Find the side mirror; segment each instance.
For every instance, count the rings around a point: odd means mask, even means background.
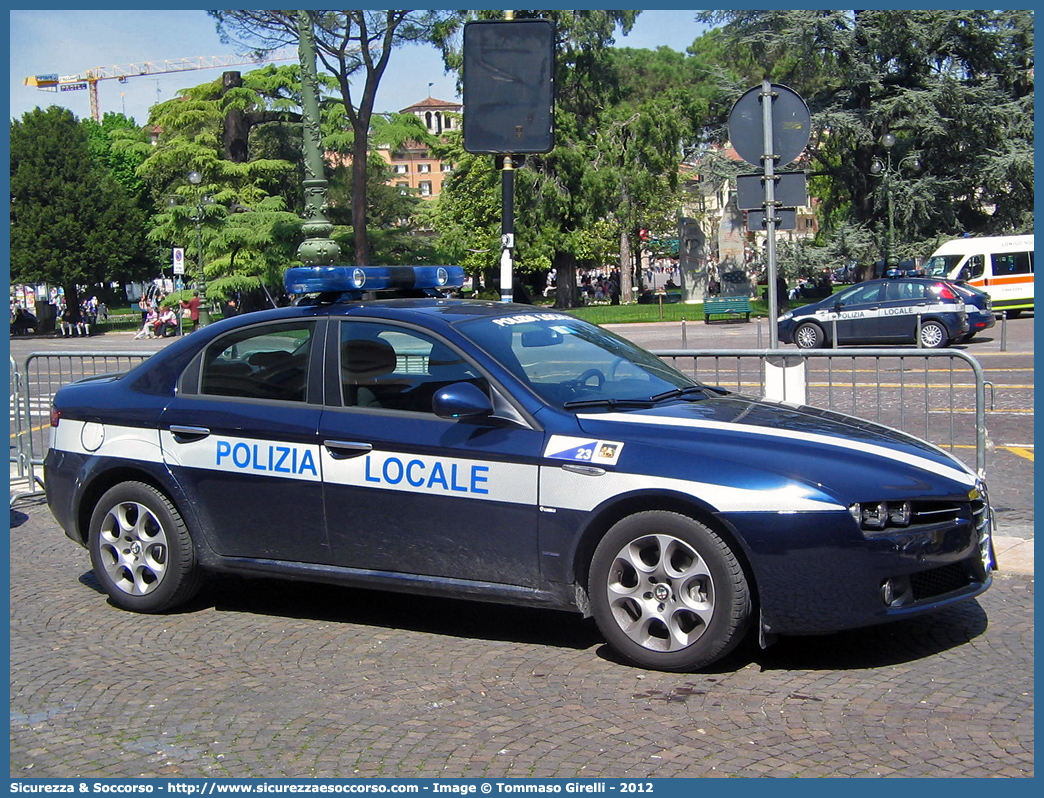
[[[433,412],[440,418],[455,420],[461,419],[474,420],[491,416],[493,412],[493,405],[488,395],[471,383],[462,382],[452,384],[437,391],[433,398]]]

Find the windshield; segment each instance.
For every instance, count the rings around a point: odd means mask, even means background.
[[[655,356],[608,331],[578,319],[557,312],[535,312],[512,316],[475,319],[460,323],[457,329],[497,360],[549,404],[560,408],[648,406],[656,402],[700,394],[704,388],[696,381],[684,375]]]
[[[960,260],[962,255],[938,255],[930,258],[924,265],[924,272],[927,277],[948,277],[950,273]]]

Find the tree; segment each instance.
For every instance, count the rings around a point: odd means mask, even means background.
[[[340,110],[349,121],[352,132],[352,220],[354,231],[355,263],[361,265],[369,264],[370,252],[366,221],[368,183],[366,176],[370,143],[369,135],[377,90],[394,47],[410,42],[429,41],[434,37],[442,21],[450,16],[450,12],[393,10],[315,11],[317,56],[323,68],[335,78],[341,99]],[[237,41],[264,51],[299,43],[296,11],[209,11],[217,21],[223,39]],[[363,89],[353,95],[352,87],[353,75],[363,73]]]
[[[883,241],[887,223],[887,187],[893,191],[898,256],[925,255],[939,238],[971,233],[1016,233],[1033,229],[1033,13],[1029,11],[876,10],[834,11],[703,11],[700,21],[726,24],[720,34],[729,53],[742,53],[733,63],[747,70],[752,80],[766,77],[793,88],[806,99],[813,113],[813,135],[809,150],[811,167],[818,177],[814,190],[821,200],[821,226],[829,231],[848,223],[874,230]],[[886,132],[896,136],[892,164],[919,162],[920,170],[905,170],[888,184],[872,176],[873,159],[886,157],[879,141]]]
[[[690,69],[695,61],[666,47],[655,51],[624,49],[610,50],[611,65],[618,82],[618,100],[599,114],[592,179],[607,195],[606,199],[619,226],[621,294],[625,302],[632,300],[631,275],[633,266],[640,285],[641,266],[631,261],[632,246],[638,254],[643,244],[637,238],[639,228],[664,233],[676,227],[680,162],[684,146],[692,143],[706,113],[707,103],[698,89],[704,77]]]
[[[148,239],[159,248],[185,246],[191,263],[199,258],[195,228],[197,218],[201,223],[208,294],[221,298],[249,289],[257,289],[259,281],[273,288],[282,284],[282,271],[293,261],[301,222],[295,211],[301,207],[300,116],[297,110],[297,66],[268,67],[245,74],[227,73],[220,79],[184,90],[180,96],[152,107],[149,129],[160,131],[155,145],[148,129],[116,137],[113,148],[144,157],[137,173],[150,190],[157,213],[153,217]],[[197,186],[188,182],[189,172],[199,172],[203,181]]]
[[[85,130],[92,155],[98,162],[106,165],[114,178],[118,182],[133,196],[140,198],[143,203],[147,203],[146,186],[136,172],[144,159],[143,154],[113,148],[113,138],[139,130],[133,120],[124,115],[109,112],[104,114],[101,124],[89,119],[79,121]]]
[[[110,173],[107,167],[92,154],[87,129],[67,110],[53,106],[45,110],[37,108],[11,123],[11,277],[14,282],[47,283],[63,287],[69,307],[79,308],[79,288],[93,286],[103,281],[136,279],[148,262],[145,247],[145,219],[130,193]]]

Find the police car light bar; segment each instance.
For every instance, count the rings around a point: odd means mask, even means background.
[[[415,266],[364,267],[344,266],[311,266],[288,268],[284,275],[284,287],[289,294],[297,294],[337,292],[364,292],[397,289],[458,288],[464,283],[464,268],[459,266]]]

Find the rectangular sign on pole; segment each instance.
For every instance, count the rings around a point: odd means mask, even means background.
[[[184,248],[173,248],[173,273],[176,275],[182,275],[185,273],[184,264]]]
[[[553,115],[554,99],[554,26],[549,20],[540,19],[472,21],[465,24],[463,42],[463,91],[464,109],[463,136],[464,150],[473,153],[541,153],[550,151],[554,145]]]
[[[775,213],[776,229],[785,230],[797,229],[796,216],[796,209],[792,208],[777,208]],[[746,212],[748,230],[752,232],[761,231],[765,229],[765,220],[766,216],[763,210],[751,210]]]
[[[774,174],[774,199],[778,207],[793,208],[808,205],[805,172],[789,172]],[[737,198],[740,210],[763,210],[765,206],[765,177],[761,174],[748,174],[736,176]]]

